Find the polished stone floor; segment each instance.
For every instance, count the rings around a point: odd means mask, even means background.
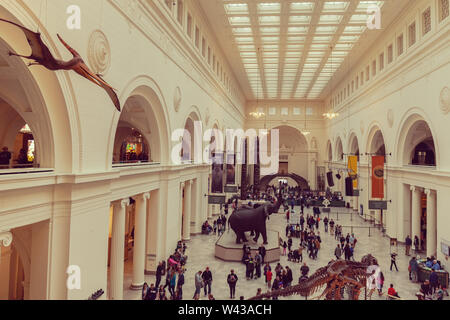
[[[385,277],[384,293],[392,283],[402,299],[417,300],[415,294],[419,289],[419,285],[408,280],[408,262],[410,257],[405,256],[403,246],[391,247],[389,238],[384,236],[381,231],[374,227],[356,214],[352,214],[345,209],[339,209],[339,213],[333,212],[330,216],[338,224],[342,225],[344,235],[353,231],[358,241],[355,250],[355,260],[360,260],[362,256],[370,253],[377,258]],[[214,257],[214,246],[219,237],[215,235],[200,235],[194,236],[188,244],[188,261],[183,290],[184,294],[183,299],[192,299],[195,290],[194,283],[194,276],[196,272],[204,270],[207,265],[213,273],[212,293],[216,299],[224,300],[229,299],[229,291],[226,278],[230,270],[234,269],[239,278],[236,289],[236,298],[243,296],[247,298],[254,296],[258,288],[266,289],[264,278],[256,280],[245,280],[245,266],[240,263],[224,262]],[[310,275],[320,267],[326,266],[334,257],[334,252],[337,242],[334,237],[324,231],[323,223],[320,223],[320,232],[322,243],[317,260],[312,260],[307,257],[306,250],[303,255],[305,261],[310,269]],[[133,291],[129,289],[131,282],[132,260],[125,263],[124,299],[131,300],[140,299],[141,295],[140,291]],[[286,221],[284,214],[272,215],[267,225],[268,229],[278,231],[284,240]],[[300,264],[287,261],[287,256],[282,256],[280,261],[283,266],[289,266],[292,270],[295,284],[300,275]],[[400,271],[389,271],[391,251],[398,251],[397,264]],[[146,276],[146,280],[149,285],[155,281],[155,276]],[[298,296],[294,296],[279,299],[296,300],[305,298]],[[293,248],[298,247],[300,240],[293,238]],[[385,296],[379,297],[376,293],[372,296],[372,300],[385,299]],[[207,299],[202,292],[201,299]],[[270,264],[273,270],[276,264]]]

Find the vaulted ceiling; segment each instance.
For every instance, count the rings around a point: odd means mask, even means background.
[[[335,1],[318,0],[312,1],[284,0],[199,0],[225,54],[248,100],[263,99],[289,100],[294,99],[321,99],[325,97],[332,78],[338,78],[339,72],[341,77],[380,35],[402,9],[410,0],[363,1],[357,0]],[[372,30],[367,28],[368,14],[368,7],[378,6],[381,10],[382,30]]]

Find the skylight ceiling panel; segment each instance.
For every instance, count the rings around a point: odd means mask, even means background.
[[[325,56],[325,51],[311,51],[308,53],[308,57],[321,57]]]
[[[235,42],[238,44],[254,44],[254,38],[252,37],[235,37]]]
[[[305,26],[296,26],[292,27],[293,26],[289,27],[287,32],[288,36],[302,35],[306,35],[308,32],[309,28]]]
[[[344,35],[359,35],[363,33],[367,28],[366,26],[359,26],[353,25],[351,26],[346,26],[343,32]]]
[[[311,16],[303,15],[296,15],[292,16],[289,16],[289,20],[288,21],[289,25],[309,25],[311,21],[312,17]]]
[[[225,10],[227,13],[228,14],[249,14],[248,7],[249,6],[245,3],[230,3],[228,4],[224,4]]]
[[[328,24],[337,25],[341,23],[343,16],[341,15],[321,15],[320,17],[319,24]]]
[[[384,4],[384,1],[360,1],[355,11],[355,12],[360,13],[367,13],[367,9],[375,6],[381,9]]]
[[[263,58],[263,60],[262,60],[264,64],[269,64],[278,63],[279,61],[279,59],[277,58]]]
[[[298,63],[299,59],[300,58],[294,57],[285,57],[285,63]]]
[[[315,5],[314,2],[292,2],[290,6],[290,12],[295,13],[312,13]]]
[[[256,52],[240,52],[240,54],[242,58],[253,57],[257,57],[257,56]]]
[[[275,44],[279,43],[280,39],[278,36],[268,36],[270,37],[264,36],[266,37],[261,37],[261,42],[264,44]]]
[[[321,43],[330,43],[332,40],[332,36],[317,36],[313,37],[312,43],[314,44]]]
[[[266,16],[259,16],[258,20],[260,25],[263,26],[280,25],[280,16],[276,15],[270,15]]]
[[[266,58],[273,57],[271,58],[275,57],[279,57],[279,52],[277,51],[265,51],[263,52],[263,56],[264,58],[268,57]]]
[[[279,47],[279,45],[277,44],[264,44],[262,47],[264,51],[278,51]]]
[[[306,37],[304,36],[288,36],[287,39],[287,43],[296,44],[300,43],[304,43],[306,39]]]
[[[360,36],[355,35],[355,36],[344,35],[339,38],[338,43],[355,43],[359,40]]]
[[[260,26],[259,31],[262,36],[267,35],[274,35],[278,36],[280,32],[280,28],[278,27],[261,27]]]
[[[232,31],[235,36],[241,35],[239,36],[247,36],[245,35],[251,36],[252,34],[252,28],[248,27],[238,27],[236,28],[232,28]]]
[[[327,1],[324,3],[323,12],[340,12],[344,13],[347,9],[349,5],[349,2],[347,1]]]
[[[229,22],[232,27],[239,26],[250,26],[251,24],[250,18],[245,16],[228,16]]]
[[[238,49],[241,51],[251,51],[256,52],[256,50],[255,45],[238,45]]]
[[[309,64],[310,63],[320,63],[322,60],[322,58],[310,57],[308,57],[305,61],[305,63]]]
[[[267,3],[259,3],[257,4],[257,8],[258,14],[269,14],[267,13],[276,14],[280,14],[281,12],[281,3],[277,2],[273,2],[269,3],[265,2]]]
[[[290,69],[298,69],[299,65],[298,63],[288,63],[290,64],[285,64],[285,68]]]
[[[316,29],[316,34],[331,34],[331,35],[335,34],[338,28],[337,26],[317,26]]]
[[[301,52],[303,50],[304,46],[305,45],[299,44],[287,44],[286,46],[286,50],[289,51],[297,51]]]
[[[310,48],[311,50],[326,51],[324,50],[329,49],[329,45],[327,44],[311,44]]]
[[[367,20],[368,18],[367,14],[353,14],[349,21],[349,24],[362,24],[366,25],[367,24]]]

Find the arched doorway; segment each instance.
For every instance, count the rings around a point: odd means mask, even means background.
[[[342,161],[344,160],[344,156],[343,147],[342,141],[340,137],[338,137],[336,143],[335,151],[336,161]]]

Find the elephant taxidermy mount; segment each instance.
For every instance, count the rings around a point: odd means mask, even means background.
[[[236,243],[240,245],[241,241],[248,242],[244,232],[255,231],[256,234],[253,240],[257,242],[261,233],[265,245],[268,244],[267,237],[266,222],[270,215],[278,212],[282,201],[281,188],[278,195],[276,204],[271,203],[262,205],[256,208],[250,208],[246,207],[238,209],[234,212],[232,214],[229,219],[229,224],[237,236]]]
[[[69,46],[58,34],[57,36],[60,41],[67,49],[73,55],[73,59],[66,61],[55,59],[48,48],[43,42],[41,38],[41,34],[32,31],[16,23],[0,18],[1,21],[11,24],[21,29],[27,38],[28,43],[32,50],[31,56],[20,55],[9,51],[9,56],[16,56],[36,61],[28,64],[28,66],[41,65],[51,71],[64,70],[72,70],[97,85],[103,88],[108,94],[119,113],[121,110],[120,102],[114,89],[108,83],[103,80],[101,75],[93,73],[82,59],[79,53]]]

